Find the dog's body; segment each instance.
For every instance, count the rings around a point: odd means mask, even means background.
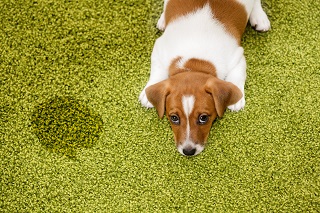
[[[162,36],[156,41],[151,58],[151,72],[149,81],[141,93],[139,98],[143,106],[150,107],[155,106],[161,118],[165,112],[171,123],[179,153],[186,155],[196,155],[202,151],[206,142],[212,123],[217,116],[221,117],[227,107],[236,112],[245,106],[244,87],[246,76],[246,63],[243,53],[243,49],[240,45],[241,38],[249,18],[252,26],[259,31],[266,31],[270,29],[270,23],[265,13],[262,9],[260,0],[164,0],[164,11],[159,20],[157,25],[159,29],[165,30]]]

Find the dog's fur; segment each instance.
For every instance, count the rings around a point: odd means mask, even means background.
[[[261,6],[261,0],[164,0],[164,10],[158,22],[157,27],[165,32],[155,43],[151,58],[151,72],[149,81],[141,93],[139,98],[143,106],[157,108],[158,116],[162,118],[165,112],[171,123],[177,148],[182,155],[195,155],[203,151],[212,123],[217,116],[222,117],[227,106],[231,111],[238,111],[245,106],[244,87],[246,76],[246,62],[243,53],[243,49],[240,45],[241,38],[249,18],[252,27],[259,31],[269,31],[270,23]]]

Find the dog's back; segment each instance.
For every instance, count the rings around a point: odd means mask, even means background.
[[[254,2],[253,0],[197,0],[169,0],[166,5],[165,12],[165,26],[168,26],[172,22],[180,18],[191,14],[209,5],[211,12],[211,18],[215,19],[225,26],[226,30],[237,38],[240,43],[241,34],[243,34],[246,25]]]
[[[169,67],[173,58],[182,57],[183,62],[191,58],[200,58],[209,61],[216,66],[218,78],[224,79],[228,72],[234,65],[233,61],[237,62],[239,57],[241,57],[243,52],[240,46],[240,41],[246,25],[248,17],[245,6],[234,0],[170,0],[167,4],[165,10],[165,33],[158,39],[157,44],[164,51],[161,60],[165,67]]]

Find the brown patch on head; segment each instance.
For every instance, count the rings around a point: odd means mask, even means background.
[[[235,0],[170,0],[166,6],[165,11],[165,24],[166,26],[171,22],[178,18],[189,14],[197,10],[203,8],[207,4],[209,4],[211,8],[213,14],[213,18],[215,18],[225,26],[226,31],[233,35],[237,39],[238,43],[240,43],[242,35],[245,29],[247,23],[248,15],[245,9],[244,5],[243,5]]]
[[[170,66],[169,67],[169,76],[172,76],[182,72],[191,71],[196,72],[200,72],[214,76],[216,76],[216,69],[214,65],[210,62],[205,60],[193,58],[189,59],[185,62],[182,65],[181,62],[182,58],[181,57],[177,57],[172,61]]]
[[[208,74],[212,74],[210,75],[216,76],[216,69],[214,65],[211,62],[204,60],[194,58],[190,58],[184,65],[184,66],[187,70],[192,71],[202,72]]]

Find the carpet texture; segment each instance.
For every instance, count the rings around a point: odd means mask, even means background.
[[[248,26],[242,41],[247,61],[246,106],[240,113],[228,112],[213,124],[206,150],[198,156],[189,158],[181,156],[175,148],[169,122],[158,118],[155,110],[142,108],[137,97],[149,78],[150,56],[154,42],[161,34],[154,26],[162,10],[162,0],[130,0],[124,1],[64,0],[1,0],[0,5],[0,166],[0,212],[248,212],[320,212],[320,97],[320,44],[320,1],[314,0],[297,1],[293,0],[266,0],[262,3],[272,23],[272,30],[267,33],[257,33]]]

